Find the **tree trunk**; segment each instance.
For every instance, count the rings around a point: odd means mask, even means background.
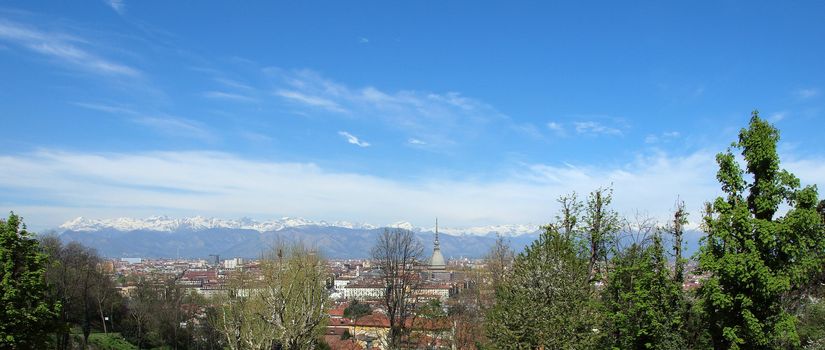
[[[100,315],[101,321],[103,325],[104,334],[108,335],[108,332],[105,317],[102,308],[102,304],[100,300],[98,298],[98,310]]]

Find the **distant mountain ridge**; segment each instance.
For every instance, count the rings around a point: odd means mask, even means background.
[[[100,219],[77,218],[62,224],[58,233],[64,242],[75,241],[97,249],[102,255],[115,258],[123,257],[171,258],[175,257],[204,258],[211,254],[218,254],[224,257],[257,257],[279,241],[301,242],[316,248],[329,258],[370,258],[370,250],[385,227],[341,221],[330,223],[323,221],[315,222],[299,218],[286,217],[274,220],[261,221],[245,218],[233,220],[198,217],[177,219],[164,216],[143,219],[122,218],[114,219]],[[542,229],[536,225],[498,225],[464,228],[439,228],[441,251],[446,258],[468,257],[477,258],[484,256],[494,243],[498,235],[506,237],[515,251],[519,252],[538,237]],[[435,229],[416,227],[408,222],[398,222],[386,226],[413,230],[423,244],[425,258],[431,255]],[[696,251],[703,232],[688,229],[685,233],[685,256],[690,256]]]
[[[284,218],[273,220],[261,221],[245,218],[233,220],[198,217],[176,219],[164,216],[142,219],[125,218],[111,219],[90,219],[81,217],[68,221],[59,227],[60,238],[65,242],[75,241],[97,249],[102,255],[115,258],[120,257],[170,258],[174,257],[201,258],[216,253],[224,257],[258,257],[278,241],[297,241],[314,247],[330,258],[369,258],[371,248],[384,228],[373,225],[339,221],[330,223],[324,221],[316,222],[299,218]],[[498,234],[509,238],[513,247],[518,251],[538,237],[539,225],[497,225],[492,226],[461,228],[439,228],[441,250],[447,258],[467,257],[476,258],[483,256],[493,244]],[[430,256],[435,229],[416,227],[407,222],[398,222],[386,226],[413,230],[423,244],[425,258]]]
[[[230,219],[211,218],[200,216],[184,218],[174,218],[166,216],[154,216],[141,219],[124,217],[112,219],[94,219],[79,217],[64,223],[59,227],[60,231],[69,231],[86,232],[110,229],[121,231],[136,231],[141,230],[163,232],[171,232],[185,230],[197,231],[212,229],[239,229],[266,232],[280,231],[289,228],[310,226],[321,227],[332,227],[369,230],[381,227],[396,227],[410,230],[416,232],[433,232],[435,227],[417,227],[406,221],[397,222],[382,226],[362,223],[343,221],[328,222],[324,221],[314,221],[296,217],[284,217],[277,219],[258,221],[250,218]],[[499,225],[464,227],[439,227],[439,232],[454,235],[478,235],[499,234],[503,236],[516,236],[535,233],[540,229],[539,225],[513,224],[515,225]]]

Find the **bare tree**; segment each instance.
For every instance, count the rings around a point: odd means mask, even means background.
[[[104,311],[108,309],[110,310],[113,308],[113,304],[119,301],[117,293],[115,289],[114,283],[109,273],[105,270],[103,265],[101,263],[98,267],[97,279],[94,283],[93,292],[94,301],[96,301],[97,310],[105,334],[108,334],[107,320]],[[109,321],[111,321],[112,316],[110,312]]]
[[[274,247],[269,255],[262,258],[261,275],[256,276],[243,269],[233,272],[226,287],[226,294],[218,298],[217,303],[221,305],[211,320],[226,340],[230,349],[269,349],[300,350],[317,348],[318,342],[326,326],[328,301],[328,294],[325,287],[326,273],[324,261],[314,252],[298,244],[288,246],[280,242]]]
[[[504,282],[506,273],[512,266],[515,257],[515,253],[511,247],[509,241],[500,235],[497,235],[497,239],[484,258],[486,269],[489,274],[490,282],[487,286],[492,293]]]
[[[456,298],[451,298],[449,318],[452,324],[453,337],[453,343],[457,349],[474,349],[478,345],[487,343],[487,338],[484,332],[485,314],[496,304],[495,292],[498,288],[506,283],[507,275],[511,271],[515,258],[515,253],[511,247],[509,239],[497,234],[497,238],[483,258],[484,264],[484,269],[472,271],[466,269],[465,274],[473,275],[472,282],[462,289]]]
[[[326,325],[328,300],[328,293],[325,287],[326,275],[324,261],[316,253],[299,244],[286,247],[282,245],[275,248],[272,255],[263,261],[264,285],[259,295],[265,307],[261,315],[275,330],[282,348],[287,350],[314,349]]]
[[[412,231],[400,229],[386,229],[379,235],[378,240],[372,250],[372,256],[380,269],[386,287],[382,302],[386,309],[390,328],[387,341],[390,349],[400,349],[402,338],[409,333],[409,323],[414,315],[415,302],[412,296],[420,280],[415,270],[414,265],[422,260],[423,248],[422,244],[414,235]]]
[[[225,338],[229,349],[235,350],[246,349],[271,349],[274,345],[276,338],[275,328],[270,325],[260,314],[264,306],[259,294],[260,290],[251,273],[243,269],[239,269],[231,274],[225,288],[226,293],[215,297],[214,303],[220,306],[211,321]]]
[[[685,209],[684,201],[677,200],[673,216],[673,220],[665,226],[664,231],[668,232],[673,237],[673,248],[675,259],[675,268],[674,279],[680,283],[682,283],[684,278],[684,270],[685,260],[682,255],[684,227],[688,222],[688,213]]]
[[[483,305],[492,305],[494,297],[492,294],[482,295],[479,283],[469,283],[467,287],[462,289],[456,297],[448,299],[447,304],[449,308],[448,315],[448,320],[451,324],[451,335],[452,349],[475,349],[477,344],[485,344],[487,341],[484,330],[484,315],[485,309]],[[474,281],[478,281],[480,277],[480,273],[466,270],[465,273],[470,274],[475,273]]]

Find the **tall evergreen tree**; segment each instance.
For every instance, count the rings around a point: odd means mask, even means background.
[[[754,110],[748,128],[740,130],[739,139],[728,151],[717,155],[718,170],[717,177],[726,195],[707,205],[703,226],[706,233],[698,256],[700,269],[710,275],[703,283],[699,291],[709,324],[709,330],[715,349],[773,349],[799,345],[794,317],[783,308],[782,299],[789,292],[807,283],[813,274],[822,269],[822,254],[825,249],[825,236],[820,215],[817,211],[818,194],[815,186],[800,187],[799,179],[781,168],[776,148],[780,131],[760,118]],[[733,153],[734,149],[741,151],[746,166],[743,172]],[[782,201],[790,207],[784,216],[775,217]]]
[[[47,257],[41,250],[38,243],[26,229],[19,216],[11,213],[7,220],[0,219],[0,348],[25,349],[44,348],[49,338],[48,334],[55,327],[60,306],[48,299],[48,289],[44,278]]]

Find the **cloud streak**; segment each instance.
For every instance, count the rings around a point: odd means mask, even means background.
[[[221,91],[208,91],[203,93],[203,96],[212,99],[225,100],[239,102],[244,102],[248,103],[257,101],[253,98],[245,95],[240,94]]]
[[[721,193],[714,177],[716,168],[713,153],[704,151],[681,157],[656,154],[641,156],[629,163],[615,167],[537,164],[527,164],[511,169],[511,175],[491,180],[440,178],[404,180],[329,170],[312,163],[292,163],[248,159],[227,153],[209,152],[82,153],[53,150],[41,150],[33,153],[0,156],[0,191],[4,194],[0,210],[14,210],[27,217],[27,222],[42,228],[53,227],[70,218],[82,215],[94,217],[168,215],[254,216],[268,218],[286,215],[320,219],[343,219],[382,224],[403,220],[425,224],[435,215],[456,226],[514,223],[545,223],[551,220],[557,208],[556,197],[574,191],[583,195],[597,187],[614,184],[616,210],[628,217],[639,211],[664,220],[678,195],[695,214],[690,219],[697,222],[702,203]],[[825,163],[820,159],[804,159],[783,163],[784,167],[798,175],[804,184],[825,183]],[[25,193],[25,198],[15,199],[13,193]]]
[[[170,136],[183,137],[211,141],[215,139],[215,135],[211,132],[202,124],[193,120],[170,115],[162,113],[144,113],[126,107],[95,103],[75,102],[72,105],[92,110],[107,113],[126,118],[130,122],[152,129],[158,133]]]
[[[805,89],[800,89],[795,92],[796,95],[801,99],[809,99],[815,97],[819,95],[819,90],[814,88],[803,88]]]
[[[273,93],[288,103],[310,109],[329,112],[332,117],[336,116],[351,119],[367,119],[381,122],[384,126],[405,132],[407,136],[421,141],[429,147],[447,147],[455,144],[454,140],[469,141],[481,139],[491,126],[496,125],[510,128],[515,124],[505,115],[489,105],[455,92],[435,93],[425,91],[405,90],[389,92],[370,86],[357,88],[344,85],[325,78],[311,70],[287,71],[272,68],[263,70],[282,85]]]
[[[364,148],[370,146],[370,143],[367,142],[359,139],[359,138],[345,131],[339,131],[338,134],[345,138],[348,143],[351,144]]]
[[[671,131],[669,132],[663,132],[660,134],[648,134],[645,138],[644,142],[648,144],[654,144],[662,142],[668,142],[678,138],[682,135],[676,131]]]
[[[152,129],[159,133],[171,136],[177,136],[197,139],[209,141],[214,139],[214,135],[201,124],[195,121],[187,119],[168,116],[159,117],[145,116],[132,119],[132,122]]]
[[[308,95],[297,91],[283,90],[277,90],[275,95],[296,103],[306,105],[308,106],[321,108],[332,112],[345,113],[348,111],[341,107],[334,101],[321,97]]]
[[[0,39],[18,45],[31,51],[53,59],[60,64],[67,65],[82,69],[95,74],[107,76],[138,77],[143,74],[138,69],[101,57],[77,45],[84,41],[59,33],[51,33],[45,32],[8,21],[0,20]]]
[[[124,1],[122,0],[105,0],[106,4],[111,7],[114,11],[121,15],[125,13],[126,5]]]
[[[611,127],[598,122],[592,121],[583,121],[579,122],[574,122],[573,124],[575,131],[579,134],[602,135],[613,135],[620,136],[623,134],[621,130],[617,128]]]

